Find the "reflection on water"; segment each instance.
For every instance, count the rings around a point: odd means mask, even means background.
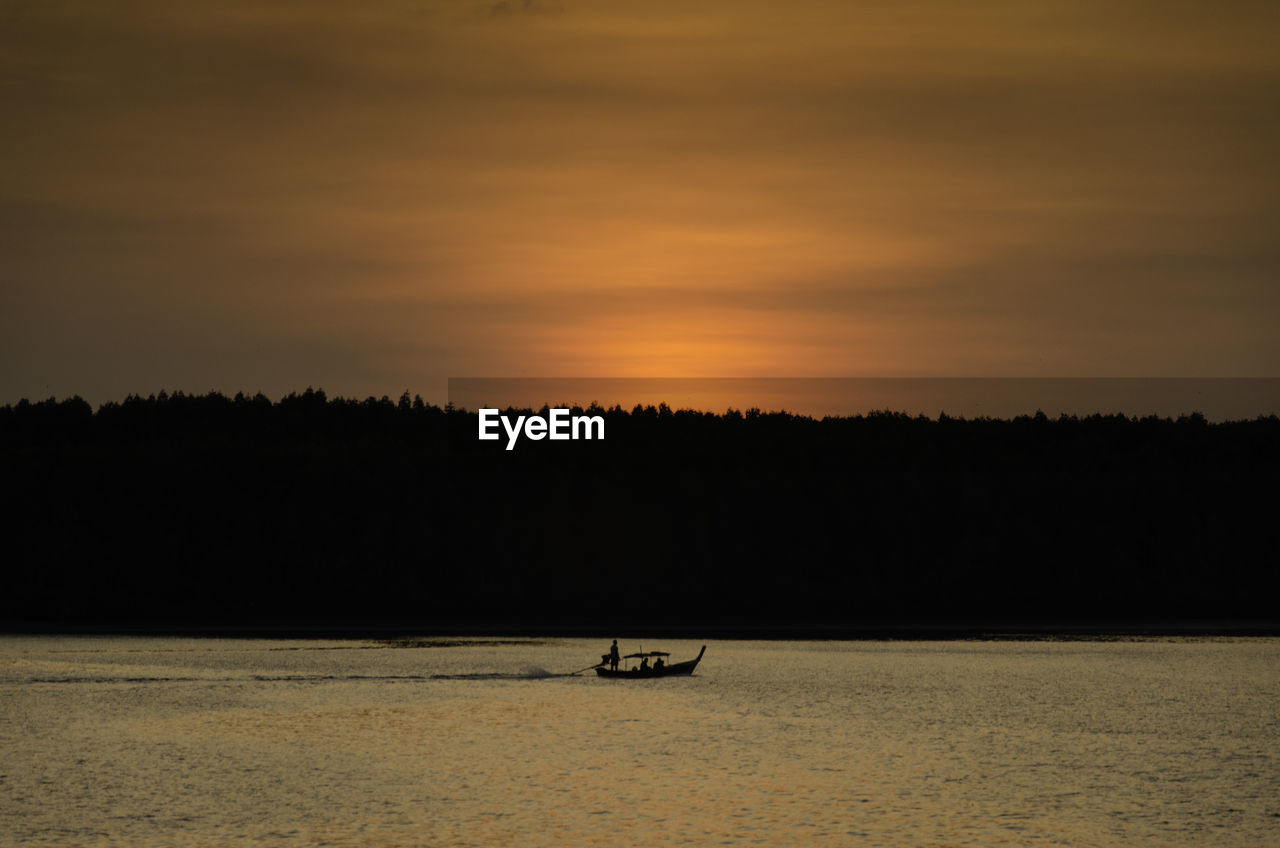
[[[619,682],[564,674],[600,656],[608,641],[405,643],[151,639],[5,638],[0,642],[0,832],[22,844],[154,845],[213,844],[503,846],[619,845],[1259,845],[1280,843],[1280,640],[1182,640],[1137,642],[711,643],[695,677]],[[694,656],[700,643],[664,642],[676,661]]]

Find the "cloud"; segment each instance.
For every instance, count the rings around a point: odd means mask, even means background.
[[[376,3],[134,3],[125,11],[89,2],[12,6],[0,37],[0,103],[12,120],[0,141],[0,244],[6,258],[0,401],[54,388],[92,396],[157,388],[183,362],[194,380],[247,380],[278,394],[305,382],[352,394],[400,390],[456,373],[644,371],[709,374],[754,367],[760,373],[1271,374],[1280,366],[1274,237],[1280,210],[1274,154],[1280,140],[1280,60],[1269,41],[1278,13],[1271,5],[1056,3],[706,3],[567,2],[560,8],[520,2],[466,7],[386,0]]]

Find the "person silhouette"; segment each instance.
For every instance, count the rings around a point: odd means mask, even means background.
[[[620,655],[617,640],[614,638],[608,656],[611,670],[617,670],[620,660]]]
[[[649,660],[647,656],[641,659],[640,670],[642,672],[649,670]]]

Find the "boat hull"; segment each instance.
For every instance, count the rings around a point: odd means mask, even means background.
[[[603,666],[597,667],[596,672],[599,677],[618,679],[647,679],[671,676],[686,676],[691,675],[705,652],[707,647],[703,646],[697,657],[693,660],[667,665],[660,668],[650,668],[642,670],[638,668],[627,670],[613,670]]]

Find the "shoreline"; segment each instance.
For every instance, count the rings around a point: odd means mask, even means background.
[[[439,637],[447,639],[658,638],[678,640],[763,641],[1137,641],[1172,638],[1257,638],[1280,637],[1280,621],[1202,621],[1035,623],[878,623],[859,625],[746,624],[636,623],[571,625],[536,623],[436,623],[409,621],[392,623],[302,623],[229,625],[117,624],[113,625],[36,622],[0,623],[1,636],[118,636],[241,639],[320,640],[392,640],[419,637]]]

